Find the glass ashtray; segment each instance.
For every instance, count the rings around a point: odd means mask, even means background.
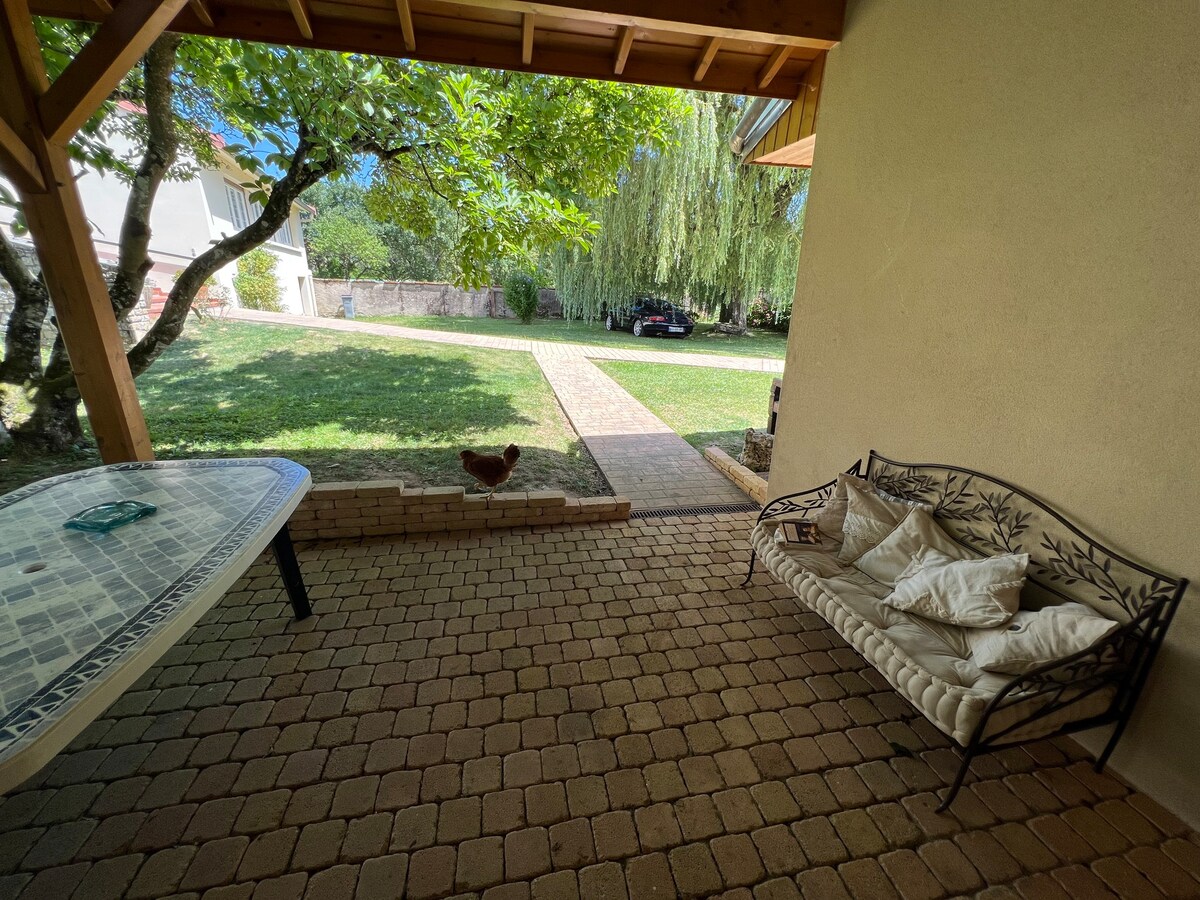
[[[117,528],[155,513],[158,509],[155,505],[139,501],[125,500],[99,504],[80,511],[62,524],[64,528],[97,533],[107,533]]]

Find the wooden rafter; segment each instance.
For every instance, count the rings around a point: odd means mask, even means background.
[[[524,13],[522,16],[522,64],[527,66],[532,64],[534,34],[535,14],[531,13]]]
[[[685,0],[574,0],[569,5],[537,0],[453,0],[459,7],[479,7],[617,25],[684,32],[740,40],[766,42],[813,49],[828,49],[840,41],[844,15],[844,0],[741,0],[735,3],[689,2]]]
[[[405,50],[411,53],[416,51],[416,40],[411,8],[408,0],[396,0],[396,6],[399,17]]]
[[[80,52],[37,102],[47,139],[52,143],[65,143],[83,126],[172,20],[188,0],[122,0]]]
[[[722,38],[715,36],[708,39],[702,52],[697,61],[693,76],[693,81],[697,83],[702,82],[718,51],[722,42]]]
[[[613,65],[613,70],[614,74],[619,75],[623,74],[630,52],[634,37],[634,28],[631,26],[624,26],[621,30],[615,55]]]
[[[19,188],[28,191],[45,191],[45,186],[37,156],[21,137],[5,119],[0,116],[0,168],[16,182]]]
[[[307,0],[287,0],[288,6],[300,32],[305,38],[311,40],[314,35],[311,18],[311,14],[309,10]]]
[[[190,0],[190,7],[202,24],[210,28],[215,25],[207,0]]]
[[[757,82],[759,89],[766,89],[773,80],[786,61],[793,48],[787,45],[780,45],[775,49],[766,63],[760,71]]]

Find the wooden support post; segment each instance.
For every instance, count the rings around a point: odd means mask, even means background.
[[[773,52],[768,61],[760,71],[758,79],[758,86],[760,90],[765,89],[771,82],[784,64],[794,48],[788,45],[780,45]]]
[[[614,61],[614,74],[619,75],[623,73],[631,48],[634,37],[634,27],[628,25],[621,28],[617,49]]]
[[[411,52],[416,51],[416,40],[411,8],[408,0],[396,0],[396,6],[400,21],[403,40],[406,51]]]
[[[535,13],[522,13],[522,63],[527,66],[532,63]]]
[[[714,36],[709,38],[697,62],[693,75],[693,81],[697,83],[702,82],[722,42],[721,37]]]
[[[0,83],[10,86],[0,93],[0,112],[38,160],[44,187],[42,191],[20,189],[20,195],[58,323],[101,455],[106,463],[153,459],[151,444],[103,275],[97,258],[65,144],[50,143],[36,111],[49,86],[26,0],[0,0]]]

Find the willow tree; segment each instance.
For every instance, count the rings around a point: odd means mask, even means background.
[[[748,302],[763,295],[778,309],[790,304],[794,292],[809,170],[742,165],[727,146],[742,111],[742,100],[728,95],[690,93],[688,113],[677,119],[674,135],[666,147],[642,146],[618,180],[618,190],[588,208],[602,227],[591,248],[562,247],[554,255],[555,284],[568,316],[594,319],[608,306],[619,304],[640,293],[653,293],[710,314],[724,312],[723,318],[744,329]]]

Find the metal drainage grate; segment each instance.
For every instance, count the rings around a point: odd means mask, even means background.
[[[756,512],[761,509],[760,505],[751,501],[743,503],[687,507],[673,507],[658,509],[643,509],[635,510],[630,513],[630,519],[662,518],[748,512]]]

